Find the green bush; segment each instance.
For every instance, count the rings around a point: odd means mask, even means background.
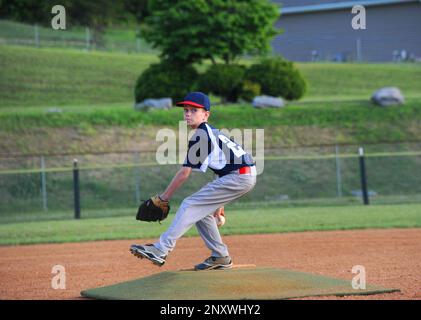
[[[248,80],[245,80],[243,83],[242,91],[240,97],[242,99],[246,101],[251,102],[252,101],[254,97],[259,96],[261,92],[261,88],[260,84],[252,82]]]
[[[199,90],[208,94],[211,93],[222,97],[225,102],[236,102],[238,99],[242,91],[243,81],[246,69],[242,66],[233,64],[229,65],[223,64],[213,64],[207,69],[205,73],[200,76],[198,86]]]
[[[246,73],[245,78],[247,80],[260,84],[262,94],[278,97],[279,96],[289,100],[296,100],[300,98],[304,95],[307,86],[304,78],[297,68],[296,69],[293,63],[280,57],[268,58],[261,61],[260,63],[250,66]]]
[[[191,65],[183,66],[178,66],[165,61],[160,63],[150,65],[139,77],[135,86],[135,99],[136,103],[149,98],[158,98],[171,97],[175,101],[181,101],[185,95],[193,89],[198,77],[197,71]]]

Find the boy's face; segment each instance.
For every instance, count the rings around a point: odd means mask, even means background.
[[[192,107],[194,106],[185,105],[184,108],[184,119],[190,127],[194,129],[198,127],[202,122],[206,122],[209,116],[210,112],[202,108]]]

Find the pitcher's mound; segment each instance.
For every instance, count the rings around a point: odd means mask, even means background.
[[[367,285],[365,289],[353,289],[351,280],[344,280],[294,271],[270,268],[239,267],[226,270],[198,271],[191,271],[187,270],[181,271],[165,272],[138,279],[109,286],[86,290],[81,292],[81,296],[97,299],[173,300],[209,300],[274,299],[284,299],[301,297],[334,295],[338,296],[351,295],[365,295],[400,291],[396,289],[390,289]]]

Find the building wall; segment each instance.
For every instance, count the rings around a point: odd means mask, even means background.
[[[288,59],[296,61],[312,61],[312,50],[317,50],[319,60],[331,60],[336,59],[357,60],[357,50],[359,46],[362,61],[392,61],[394,51],[404,50],[417,57],[421,57],[421,2],[406,3],[406,4],[366,7],[366,30],[352,30],[351,23],[353,15],[350,10],[341,10],[292,14],[281,16],[276,25],[279,28],[284,29],[284,33],[276,37],[272,43],[274,52],[279,53]],[[302,0],[302,4],[308,1]]]
[[[281,5],[283,7],[301,6],[306,5],[325,4],[341,2],[343,2],[342,1],[334,0],[316,0],[318,1],[310,0],[276,0],[271,2]],[[348,2],[354,2],[358,3],[360,1],[358,0],[342,0]]]

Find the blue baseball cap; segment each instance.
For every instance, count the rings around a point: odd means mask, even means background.
[[[176,103],[176,106],[183,106],[187,105],[200,108],[204,108],[206,111],[210,111],[210,101],[209,97],[205,94],[201,92],[192,92],[190,93],[189,93],[185,96],[183,101],[179,102]]]

